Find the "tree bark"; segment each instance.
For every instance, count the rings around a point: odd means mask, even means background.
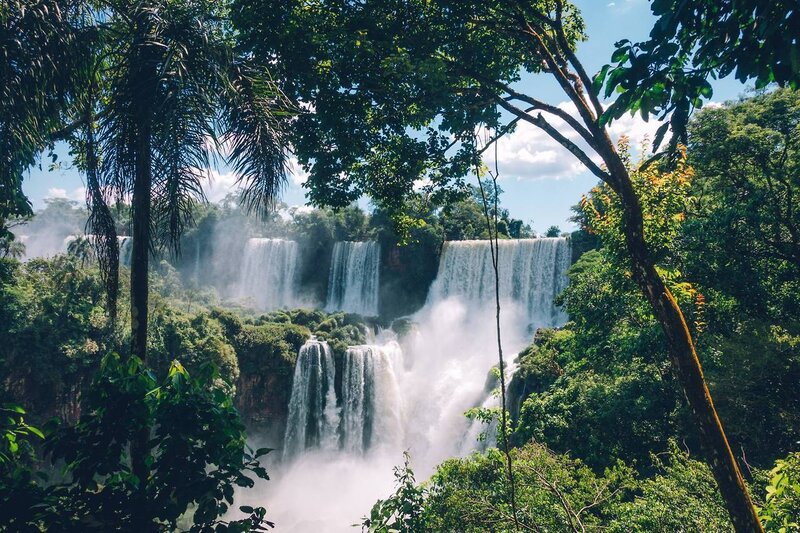
[[[708,460],[735,529],[739,533],[763,533],[763,529],[754,508],[749,492],[728,441],[712,400],[695,347],[692,337],[681,309],[656,270],[644,240],[642,208],[627,172],[618,168],[611,175],[623,206],[623,229],[633,268],[633,277],[643,292],[664,332],[671,361],[696,422]]]
[[[141,41],[137,43],[138,52],[134,69],[131,74],[131,94],[136,96],[133,105],[135,131],[134,176],[132,191],[132,236],[130,292],[131,356],[140,358],[146,367],[148,356],[147,349],[149,282],[148,278],[151,230],[152,147],[153,101],[158,85],[158,72],[156,68],[158,52],[148,38],[151,27],[149,16],[145,13],[140,15]],[[149,444],[151,429],[147,421],[133,435],[130,449],[132,473],[139,479],[139,489],[132,504],[135,531],[149,532],[157,530],[152,518],[147,492],[147,486],[150,475],[147,459],[150,454]]]
[[[152,182],[150,146],[149,141],[149,124],[141,129],[136,158],[136,174],[133,189],[132,207],[133,237],[131,259],[131,354],[147,362],[148,300],[149,287],[148,282],[150,229],[150,217],[151,203],[150,190]]]

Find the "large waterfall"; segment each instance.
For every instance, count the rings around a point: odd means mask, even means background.
[[[476,406],[495,408],[499,402],[488,390],[497,386],[489,371],[497,364],[497,343],[495,325],[494,282],[489,241],[446,242],[435,282],[431,287],[425,306],[411,317],[412,328],[398,340],[389,332],[380,332],[368,340],[368,345],[350,346],[334,366],[326,345],[312,340],[305,345],[298,358],[283,456],[290,459],[277,466],[276,483],[267,488],[274,519],[287,530],[314,533],[346,531],[373,503],[393,490],[392,467],[402,462],[402,451],[409,450],[418,480],[424,479],[446,458],[466,454],[492,444],[491,427],[467,419],[463,413]],[[506,361],[511,363],[519,351],[530,343],[535,327],[563,325],[567,317],[554,303],[555,297],[565,286],[571,246],[567,239],[532,239],[499,243],[501,323]],[[337,251],[340,266],[350,262],[342,246]],[[476,441],[482,432],[490,433],[486,442]],[[510,376],[514,364],[506,368]]]
[[[332,352],[327,343],[311,339],[299,349],[294,375],[284,442],[284,457],[292,457],[309,447],[320,447],[326,449],[333,449],[338,447],[339,414],[336,405],[334,363]]]
[[[535,239],[504,240],[497,242],[500,302],[514,306],[535,326],[555,326],[563,324],[566,320],[565,312],[554,305],[554,300],[567,284],[566,271],[570,263],[571,253],[569,240],[565,238],[541,238]],[[489,241],[485,240],[447,241],[443,248],[438,274],[429,294],[429,302],[438,301],[451,296],[459,296],[475,307],[495,307],[495,275],[492,266],[492,254]]]
[[[330,311],[339,310],[359,314],[365,316],[378,316],[378,299],[380,248],[378,242],[353,242],[347,241],[335,243],[330,268],[326,309]]]
[[[291,306],[295,304],[297,291],[298,247],[296,242],[282,239],[262,238],[251,238],[247,242],[245,247],[238,296],[243,300],[253,301],[258,309],[267,310]]]

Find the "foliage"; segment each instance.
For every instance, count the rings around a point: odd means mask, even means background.
[[[749,303],[752,310],[780,320],[795,319],[800,315],[797,299],[792,297],[800,288],[800,217],[795,206],[800,186],[800,94],[784,89],[700,112],[690,124],[690,160],[702,177],[692,189],[698,200],[692,210],[696,216],[690,220],[684,252],[698,278]],[[750,278],[750,283],[736,283],[744,277]],[[723,256],[725,268],[719,268]]]
[[[362,531],[381,533],[397,532],[402,533],[415,533],[425,529],[423,517],[423,506],[425,495],[425,490],[415,484],[415,477],[410,465],[410,456],[408,452],[404,452],[404,463],[402,467],[395,467],[394,472],[397,487],[396,492],[385,500],[379,500],[373,505],[369,517],[364,517],[362,524]]]
[[[415,196],[414,185],[424,178],[423,190],[432,194],[434,204],[447,204],[449,198],[462,198],[470,192],[462,177],[479,164],[476,132],[483,126],[498,131],[501,117],[496,107],[509,85],[519,79],[521,71],[542,72],[544,53],[525,36],[523,21],[540,27],[540,18],[555,17],[555,9],[548,1],[517,7],[503,2],[402,0],[308,4],[302,1],[278,2],[263,0],[255,2],[236,2],[232,20],[241,32],[243,46],[259,57],[275,57],[285,93],[302,108],[290,138],[302,165],[310,172],[306,186],[313,204],[343,206],[365,194],[401,221],[408,201]],[[575,9],[567,3],[559,13],[565,29],[563,43],[568,48],[583,37],[583,23]],[[548,30],[542,30],[549,40],[557,38]]]
[[[19,461],[21,456],[33,454],[33,450],[29,442],[29,435],[44,438],[43,433],[37,428],[26,423],[24,419],[25,411],[21,406],[8,403],[0,405],[0,472],[5,475],[10,464],[15,461]]]
[[[301,325],[268,323],[260,325],[243,325],[241,329],[232,340],[241,366],[241,371],[249,375],[261,374],[289,376],[293,374],[294,366],[299,348],[310,336],[310,331]]]
[[[157,527],[175,529],[179,518],[191,508],[193,517],[191,531],[205,531],[213,527],[227,531],[262,530],[271,523],[264,521],[264,509],[242,509],[249,517],[228,523],[220,520],[233,502],[234,486],[251,487],[254,483],[248,472],[266,480],[267,476],[257,459],[269,450],[259,450],[253,454],[246,448],[244,430],[230,398],[223,389],[213,386],[217,373],[210,364],[200,367],[194,378],[177,362],[172,365],[166,379],[159,385],[151,373],[135,357],[123,362],[117,355],[106,356],[85,400],[85,414],[77,425],[61,429],[45,443],[53,461],[65,464],[66,481],[47,487],[42,501],[33,500],[17,511],[31,520],[26,526],[64,530],[105,531],[110,529],[151,530]],[[143,428],[151,428],[147,450],[148,478],[139,480],[130,469],[129,445]]]
[[[148,351],[151,358],[151,366],[158,375],[164,375],[170,366],[173,359],[178,361],[191,372],[202,365],[211,363],[219,369],[221,379],[229,386],[233,385],[239,377],[239,365],[237,359],[237,354],[227,338],[221,324],[213,318],[204,313],[190,315],[171,307],[163,307],[155,310],[152,317]]]
[[[0,280],[0,345],[4,346],[0,353],[0,366],[4,371],[3,387],[19,397],[24,394],[25,403],[36,416],[51,416],[62,409],[70,409],[63,394],[89,376],[99,362],[101,353],[113,346],[115,337],[102,304],[103,288],[96,268],[81,268],[80,262],[68,256],[59,256],[51,260],[34,259],[22,265],[14,261],[5,263],[11,268],[9,277]]]
[[[555,226],[550,226],[546,231],[544,236],[550,238],[554,237],[558,237],[561,235],[561,231],[559,227],[554,225]]]
[[[517,480],[518,524],[514,523],[508,503],[508,486],[504,473],[504,458],[497,448],[461,459],[450,459],[439,465],[431,480],[416,486],[406,458],[405,466],[395,468],[398,490],[387,499],[377,501],[361,526],[368,531],[461,531],[465,532],[556,531],[584,532],[589,531],[639,532],[696,530],[721,533],[731,531],[731,525],[709,467],[692,459],[672,442],[664,454],[654,458],[656,475],[641,478],[630,468],[619,462],[599,473],[566,455],[556,454],[540,444],[530,442],[511,451]]]
[[[648,248],[656,263],[663,263],[680,230],[683,221],[693,199],[688,194],[695,171],[688,163],[684,151],[678,161],[675,169],[665,171],[654,165],[645,165],[643,160],[634,166],[630,163],[628,140],[624,137],[620,140],[618,148],[628,166],[631,179],[642,207],[643,215],[644,235]],[[623,205],[618,195],[613,193],[609,187],[601,184],[592,190],[589,195],[582,198],[580,209],[582,222],[587,230],[600,236],[608,252],[614,254],[620,263],[626,261],[627,251],[622,225],[623,215]],[[673,290],[677,287],[669,282],[669,272],[664,272],[666,280],[673,292],[684,292]]]
[[[34,3],[24,0],[11,0],[0,5],[0,77],[3,81],[0,91],[0,183],[0,238],[6,237],[5,230],[8,217],[32,214],[30,204],[22,189],[23,172],[33,164],[37,156],[50,142],[49,135],[60,126],[60,113],[78,86],[79,73],[85,57],[85,36],[80,25],[85,6],[79,1],[48,0]]]
[[[786,533],[800,531],[800,453],[792,453],[784,459],[777,460],[774,467],[769,473],[769,482],[766,488],[765,504],[758,509],[760,518],[764,524],[766,531],[771,532]]]
[[[656,476],[641,481],[637,486],[634,499],[616,504],[613,510],[614,519],[607,530],[615,532],[687,531],[700,531],[712,533],[728,533],[732,529],[728,515],[716,488],[716,484],[709,468],[702,463],[692,459],[686,454],[677,449],[673,442],[666,458],[656,457],[655,462],[659,472]]]
[[[651,2],[651,9],[657,19],[647,41],[634,43],[626,39],[619,41],[611,58],[613,65],[604,66],[594,81],[597,87],[605,85],[607,98],[616,90],[621,93],[606,113],[604,119],[618,118],[627,111],[641,112],[646,121],[649,115],[659,114],[661,119],[671,117],[659,130],[655,140],[656,149],[671,123],[673,134],[672,148],[679,142],[686,142],[686,128],[692,108],[701,108],[704,99],[712,98],[713,89],[708,79],[724,78],[735,71],[735,77],[741,81],[755,80],[757,89],[774,82],[797,89],[800,85],[800,56],[793,36],[797,33],[800,17],[793,2],[784,0],[765,3],[758,0],[731,1],[699,0],[658,0]]]
[[[609,466],[619,459],[646,471],[649,467],[651,450],[664,450],[669,436],[687,431],[679,395],[666,363],[661,332],[632,283],[597,250],[583,255],[570,271],[570,283],[562,297],[571,319],[563,331],[541,333],[534,344],[520,355],[518,374],[512,382],[512,414],[518,415],[514,441],[520,444],[532,439],[562,453],[569,452],[597,469]]]

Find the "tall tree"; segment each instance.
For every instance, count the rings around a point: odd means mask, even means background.
[[[114,229],[109,216],[95,216],[109,197],[130,198],[132,209],[131,304],[131,353],[146,361],[147,341],[148,262],[151,251],[160,247],[177,250],[179,236],[191,219],[191,202],[204,199],[201,181],[215,150],[225,146],[243,187],[245,202],[254,209],[271,207],[285,179],[285,153],[280,131],[280,115],[286,109],[279,91],[266,72],[237,55],[230,30],[225,24],[225,3],[208,1],[156,0],[144,2],[114,1],[101,13],[103,30],[96,51],[103,59],[97,63],[88,85],[96,91],[85,99],[86,129],[83,147],[97,233],[107,236],[106,242],[114,244]],[[116,264],[116,249],[113,244],[104,248],[108,265]],[[97,123],[96,142],[92,131],[93,117]]]
[[[427,177],[429,188],[439,191],[464,188],[463,177],[480,163],[480,156],[487,146],[525,120],[555,139],[617,195],[623,208],[622,229],[633,275],[663,329],[671,361],[695,418],[707,455],[737,532],[762,530],[739,469],[713,405],[684,315],[658,272],[645,239],[642,207],[627,167],[607,129],[598,86],[575,55],[575,43],[584,38],[584,24],[576,8],[563,0],[394,0],[287,2],[238,0],[235,4],[235,19],[248,46],[259,57],[272,59],[279,67],[286,92],[306,110],[296,121],[292,142],[309,173],[308,188],[315,203],[343,205],[366,192],[384,207],[400,211],[418,179]],[[569,106],[543,100],[533,91],[522,91],[516,84],[524,73],[544,74],[556,82]],[[487,141],[481,142],[476,132],[488,131]]]
[[[281,132],[288,105],[267,71],[239,53],[227,17],[228,3],[209,0],[112,0],[101,5],[79,0],[4,3],[1,9],[0,68],[3,75],[0,123],[0,218],[29,212],[29,205],[21,190],[22,175],[45,145],[57,138],[70,140],[80,168],[86,173],[90,212],[89,229],[96,234],[97,255],[106,277],[110,309],[115,309],[118,261],[115,224],[107,204],[117,198],[132,201],[133,247],[131,257],[131,354],[146,362],[148,321],[148,265],[151,252],[162,247],[177,252],[180,234],[191,221],[191,203],[204,199],[201,181],[215,153],[223,153],[239,177],[244,203],[252,210],[271,209],[285,181],[285,146]],[[147,427],[132,446],[133,472],[141,479],[147,476]]]

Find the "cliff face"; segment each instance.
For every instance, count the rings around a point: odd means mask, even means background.
[[[2,390],[10,397],[20,401],[30,417],[30,421],[35,425],[40,425],[53,418],[59,419],[62,423],[73,424],[77,422],[81,413],[81,400],[82,392],[89,383],[91,373],[87,371],[86,375],[80,374],[72,374],[45,386],[29,374],[15,373],[6,377],[2,384]]]
[[[237,382],[236,405],[244,420],[249,425],[270,427],[281,426],[285,423],[288,412],[288,406],[291,393],[292,379],[290,375],[266,373],[262,374],[242,374]]]

